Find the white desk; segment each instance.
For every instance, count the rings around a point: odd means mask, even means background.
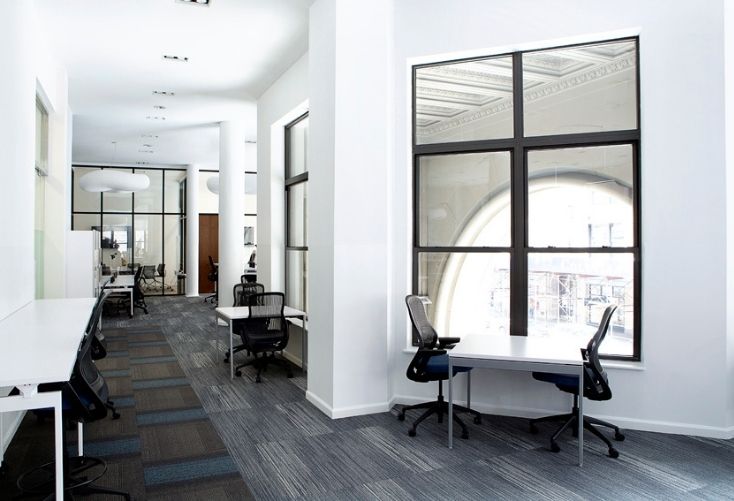
[[[249,307],[244,306],[242,307],[218,307],[215,309],[216,313],[216,325],[218,326],[218,320],[222,319],[229,325],[229,348],[230,354],[229,358],[231,379],[234,379],[234,370],[233,353],[234,349],[233,342],[233,320],[249,319]],[[288,306],[284,306],[284,316],[287,318],[300,318],[303,322],[302,349],[302,368],[307,369],[306,340],[306,329],[307,313]],[[217,357],[220,353],[217,349]]]
[[[109,290],[115,293],[128,293],[130,297],[130,310],[129,315],[131,319],[134,314],[134,286],[135,284],[134,275],[118,275],[114,282],[109,281],[110,277],[108,276],[101,280],[99,285],[101,289]]]
[[[17,387],[22,395],[0,397],[0,412],[20,411],[33,409],[53,407],[55,420],[55,451],[56,499],[63,499],[62,399],[60,391],[37,393],[39,384],[69,381],[77,357],[77,353],[95,302],[95,298],[53,299],[32,301],[0,322],[0,387]]]
[[[453,406],[452,395],[453,366],[544,372],[579,376],[580,386],[578,435],[579,465],[582,466],[583,452],[583,384],[584,368],[580,348],[575,340],[554,338],[499,335],[471,335],[464,338],[452,349],[448,350],[449,360],[448,399],[449,405],[448,418],[448,447],[453,448]]]

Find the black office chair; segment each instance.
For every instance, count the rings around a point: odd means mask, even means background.
[[[214,293],[204,298],[205,303],[210,299],[213,304],[218,302],[218,268],[215,264],[213,259],[211,255],[208,256],[209,264],[210,268],[207,277],[208,281],[214,283]]]
[[[142,277],[141,275],[142,283],[148,288],[149,281],[154,286],[156,282],[156,269],[155,265],[144,265],[141,267],[142,271]]]
[[[261,382],[261,373],[271,364],[279,365],[285,368],[289,378],[293,377],[291,366],[287,360],[276,357],[276,352],[282,352],[287,345],[289,339],[288,324],[284,315],[284,294],[279,292],[256,293],[248,296],[249,318],[241,320],[242,329],[238,332],[243,342],[244,349],[253,354],[254,358],[236,367],[236,376],[241,376],[241,368],[251,365],[257,368],[256,382]]]
[[[109,391],[105,381],[92,359],[92,347],[102,310],[102,302],[99,302],[92,315],[92,319],[88,325],[92,332],[87,332],[78,351],[70,382],[61,384],[39,385],[39,391],[56,391],[61,390],[63,419],[74,422],[88,423],[106,418],[108,411]],[[64,489],[69,499],[73,499],[73,494],[105,494],[121,496],[128,500],[132,499],[128,493],[99,486],[93,483],[105,474],[107,467],[106,462],[98,458],[83,456],[70,457],[68,448],[64,446]],[[21,475],[16,482],[23,495],[32,494],[49,495],[54,492],[55,474],[55,462],[49,462]]]
[[[233,287],[233,307],[244,306],[249,306],[249,296],[260,293],[264,293],[264,285],[257,283],[248,283],[250,282],[237,284]],[[233,324],[232,328],[234,333],[241,334],[241,330],[245,327],[241,320],[233,320]],[[233,348],[233,354],[247,349],[243,343]],[[224,362],[228,364],[230,354],[229,350],[227,350],[225,355]],[[248,357],[250,354],[248,351]]]
[[[143,291],[142,284],[144,281],[144,270],[146,266],[137,268],[134,278],[133,294],[132,298],[133,302],[133,308],[142,309],[146,315],[148,313],[148,308],[145,299],[145,295]],[[118,303],[118,310],[129,311],[129,307],[130,297],[128,293],[120,296]]]
[[[403,407],[398,415],[399,421],[404,421],[406,411],[417,409],[427,409],[413,424],[408,433],[413,438],[416,434],[416,428],[424,420],[432,414],[437,414],[439,424],[443,421],[443,415],[448,413],[448,403],[443,399],[442,382],[448,378],[448,358],[447,351],[461,340],[457,337],[439,337],[427,318],[423,304],[419,296],[413,295],[407,295],[406,302],[410,318],[418,338],[418,349],[407,370],[407,377],[411,380],[418,382],[439,381],[439,391],[437,400]],[[481,424],[481,414],[477,411],[458,405],[453,405],[453,417],[462,429],[462,438],[468,438],[468,431],[466,426],[456,412],[465,412],[473,415],[475,424]],[[453,367],[454,375],[461,372],[469,372],[471,368],[461,367]]]
[[[153,279],[154,283],[159,283],[162,291],[164,287],[165,275],[166,272],[164,263],[159,263],[156,269],[157,275],[156,277],[155,274]]]
[[[607,333],[616,305],[610,305],[605,310],[596,332],[589,342],[586,349],[581,349],[584,362],[584,373],[583,396],[588,399],[598,401],[611,400],[612,394],[607,375],[599,361],[598,350]],[[558,438],[567,428],[571,427],[576,437],[578,426],[578,405],[579,401],[578,376],[546,373],[542,372],[533,372],[533,379],[554,384],[562,391],[573,394],[574,397],[572,411],[565,414],[548,416],[536,419],[530,420],[530,432],[538,433],[537,424],[542,422],[553,421],[562,421],[563,423],[552,436],[550,440],[550,447],[552,452],[559,452],[560,448],[556,442]],[[625,437],[616,425],[585,415],[583,419],[583,427],[601,440],[607,445],[609,457],[616,458],[620,455],[608,439],[593,425],[604,426],[615,431],[614,440],[623,441]]]

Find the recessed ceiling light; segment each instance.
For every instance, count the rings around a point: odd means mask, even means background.
[[[179,3],[192,4],[198,5],[209,6],[210,2],[210,0],[177,0]]]
[[[143,153],[154,153],[154,150],[146,149],[139,149],[138,152]]]
[[[146,119],[153,120],[166,120],[166,117],[158,116],[146,116]]]
[[[141,138],[145,138],[158,139],[159,136],[157,135],[147,134],[143,134],[142,133]]]
[[[175,93],[172,91],[166,91],[154,90],[153,93],[154,95],[171,96],[175,96]]]
[[[154,146],[151,144],[143,144],[142,146],[146,148],[151,148]]]
[[[184,56],[170,55],[165,55],[164,53],[163,58],[165,60],[181,62],[188,62],[189,58]]]
[[[166,106],[158,105],[153,105],[154,109],[163,110],[167,109],[166,108]]]

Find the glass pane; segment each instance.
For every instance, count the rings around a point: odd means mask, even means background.
[[[185,283],[183,279],[179,281],[176,273],[183,272],[183,226],[185,220],[181,216],[175,215],[164,216],[164,253],[163,268],[156,270],[159,277],[164,282],[164,294],[181,294],[185,293]]]
[[[286,276],[286,305],[304,311],[308,311],[307,296],[308,278],[308,266],[307,251],[296,251],[286,250],[287,267]]]
[[[199,212],[201,213],[218,214],[219,204],[219,199],[218,194],[214,193],[208,189],[207,184],[208,179],[219,175],[218,172],[200,172],[199,177]]]
[[[132,193],[104,192],[102,202],[104,212],[132,212]],[[128,174],[133,172],[132,169],[108,169],[126,173]]]
[[[417,68],[415,74],[415,93],[416,97],[415,110],[416,144],[422,144],[506,138],[513,137],[512,56],[502,56],[464,62]]]
[[[165,203],[165,212],[170,213],[184,213],[183,203],[185,199],[184,182],[186,175],[185,171],[166,170],[164,175],[165,181],[165,195],[164,199]]]
[[[245,235],[244,244],[247,245],[255,245],[257,242],[257,216],[245,216],[244,219],[245,228],[244,237]]]
[[[245,174],[245,214],[257,214],[257,174]]]
[[[419,222],[420,246],[509,246],[511,242],[510,161],[510,152],[484,153],[429,156],[421,156],[419,167]]]
[[[558,247],[625,247],[633,245],[633,186],[632,147],[627,145],[528,151],[529,198],[528,203],[529,242],[531,247],[553,246]]]
[[[94,229],[100,231],[100,216],[95,214],[73,214],[73,231],[82,230],[88,231]]]
[[[162,235],[163,231],[162,224],[163,220],[161,215],[135,215],[135,263],[143,267],[142,282],[142,286],[145,293],[161,293],[163,290],[163,280],[159,273],[159,265],[163,263]]]
[[[623,41],[540,51],[523,54],[524,125],[525,135],[529,136],[636,129],[637,125],[637,66],[635,41]]]
[[[162,189],[163,175],[161,170],[145,170],[135,169],[135,174],[145,174],[150,180],[150,186],[145,190],[134,192],[134,203],[136,212],[145,212],[160,213],[162,209]],[[105,211],[109,210],[105,202]]]
[[[307,117],[288,128],[287,141],[287,153],[288,155],[286,169],[286,178],[293,177],[308,171],[308,151],[307,153],[308,138],[309,118]]]
[[[610,302],[619,305],[606,338],[600,348],[600,353],[625,356],[631,356],[633,352],[634,302],[633,255],[624,253],[604,254],[598,253],[590,254],[530,253],[528,259],[529,272],[528,281],[528,335],[574,336],[583,348],[595,332],[603,310]]]
[[[88,173],[100,169],[79,167],[73,167],[73,211],[90,212],[100,212],[101,194],[98,192],[88,192],[82,189],[79,185],[79,181],[81,177]]]
[[[101,247],[102,255],[102,271],[103,275],[108,275],[113,272],[121,273],[127,271],[132,261],[132,247],[133,243],[132,226],[132,215],[114,215],[104,214],[102,221]]]
[[[307,212],[306,208],[307,196],[307,182],[303,182],[289,187],[287,191],[288,231],[287,246],[307,246]]]
[[[426,306],[427,315],[440,336],[464,336],[472,333],[509,334],[510,296],[510,253],[421,253],[419,257],[418,270],[418,294],[428,296],[433,303]]]

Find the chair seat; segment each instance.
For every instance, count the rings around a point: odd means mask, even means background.
[[[433,374],[448,373],[448,355],[442,355],[440,356],[431,357],[426,366],[426,373]],[[467,372],[472,369],[469,367],[464,367],[454,366],[453,369],[454,375],[458,373]]]
[[[554,384],[563,391],[576,394],[578,391],[578,376],[563,374],[559,374],[540,372],[533,372],[532,377],[537,380]]]

